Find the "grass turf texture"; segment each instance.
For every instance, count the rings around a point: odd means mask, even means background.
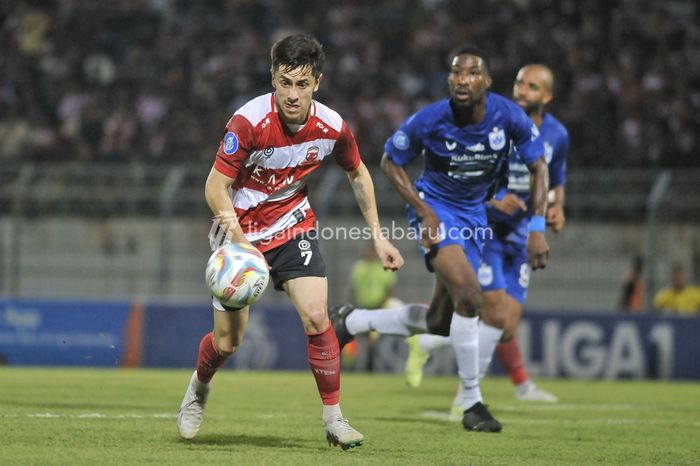
[[[495,416],[505,425],[502,434],[466,433],[460,423],[447,420],[446,413],[457,385],[454,378],[426,378],[419,389],[407,389],[402,376],[344,374],[342,408],[353,425],[367,436],[365,446],[344,452],[327,446],[320,416],[320,405],[310,372],[222,372],[215,377],[204,423],[197,438],[186,442],[177,435],[175,416],[191,373],[187,371],[0,368],[0,465],[97,464],[236,464],[249,465],[422,464],[698,464],[700,453],[700,383],[541,381],[542,385],[561,397],[558,405],[516,401],[508,379],[486,379],[481,387]]]

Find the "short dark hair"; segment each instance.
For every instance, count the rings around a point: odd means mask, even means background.
[[[462,44],[456,48],[451,51],[448,57],[448,66],[451,66],[454,58],[460,55],[472,55],[481,58],[486,68],[486,72],[490,72],[490,59],[487,53],[482,49],[474,45],[470,44]]]
[[[325,54],[321,45],[313,36],[306,34],[294,34],[286,37],[278,41],[272,46],[271,55],[272,71],[282,68],[287,71],[300,67],[310,67],[314,77],[318,78],[321,73],[325,59]]]

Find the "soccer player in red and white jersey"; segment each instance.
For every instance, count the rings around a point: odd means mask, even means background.
[[[320,166],[325,158],[333,158],[346,172],[361,211],[372,233],[375,251],[386,269],[397,270],[405,263],[399,252],[381,233],[371,176],[362,161],[352,131],[335,111],[312,99],[322,80],[323,50],[319,42],[309,35],[298,34],[286,37],[273,45],[271,52],[272,93],[260,96],[243,105],[229,120],[205,189],[206,200],[217,221],[210,237],[212,248],[217,247],[220,239],[253,244],[263,253],[270,267],[275,288],[287,293],[298,312],[308,339],[308,358],[322,401],[327,440],[345,449],[363,444],[363,435],[349,425],[340,410],[340,353],[337,339],[327,313],[327,283],[324,263],[314,234],[315,216],[307,197],[306,176]],[[177,425],[181,436],[189,440],[196,435],[201,425],[211,379],[217,370],[242,342],[248,320],[249,308],[235,309],[227,308],[214,298],[214,330],[204,336],[200,344],[196,370],[193,374],[178,415]]]

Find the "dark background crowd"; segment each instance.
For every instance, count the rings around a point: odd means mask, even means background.
[[[475,43],[491,55],[495,91],[510,95],[512,81],[519,66],[528,61],[541,61],[555,70],[557,95],[550,109],[568,126],[571,137],[571,166],[700,167],[696,151],[700,129],[700,8],[695,1],[543,0],[363,0],[349,1],[297,0],[103,0],[20,1],[0,0],[0,161],[137,161],[160,163],[211,161],[230,114],[252,97],[270,91],[269,49],[273,41],[291,32],[310,31],[324,44],[328,59],[318,99],[340,112],[354,130],[366,162],[377,163],[386,139],[406,117],[428,101],[445,97],[448,50],[463,42]]]

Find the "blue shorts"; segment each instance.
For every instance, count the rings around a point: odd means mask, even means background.
[[[530,276],[530,267],[525,244],[507,241],[496,236],[486,241],[481,264],[478,271],[478,278],[482,291],[492,291],[505,289],[506,293],[523,305],[526,299]]]
[[[455,208],[424,198],[423,200],[430,206],[441,221],[441,240],[436,247],[429,249],[420,246],[421,251],[424,255],[426,266],[430,272],[434,272],[429,260],[436,255],[439,248],[454,244],[460,245],[464,251],[474,271],[478,270],[480,263],[485,239],[490,236],[486,219],[485,210],[468,213],[462,212]],[[413,229],[417,239],[420,239],[420,221],[414,209],[409,206],[407,209],[409,225]]]

